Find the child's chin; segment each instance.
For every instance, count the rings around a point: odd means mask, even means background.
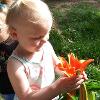
[[[39,46],[34,49],[37,51],[41,50],[41,49],[43,45]]]
[[[36,49],[35,47],[35,51],[40,51],[41,47],[37,47]]]

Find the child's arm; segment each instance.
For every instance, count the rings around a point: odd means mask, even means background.
[[[50,43],[49,41],[48,43],[48,47],[51,52],[52,58],[53,59],[55,72],[58,74],[56,75],[63,76],[64,75],[63,72],[58,69],[57,65],[60,63],[61,63],[56,54],[51,44]]]
[[[15,61],[9,60],[7,68],[8,74],[9,77],[13,87],[16,94],[19,98],[21,100],[50,100],[52,99],[61,93],[66,91],[68,92],[75,89],[79,88],[80,84],[84,81],[83,76],[83,75],[78,76],[69,78],[63,77],[59,79],[49,86],[44,88],[37,91],[32,90],[27,79],[26,75],[24,71],[24,66],[23,68],[22,64],[17,61]]]

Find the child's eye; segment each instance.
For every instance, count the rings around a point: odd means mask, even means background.
[[[41,39],[45,36],[39,36],[41,37],[32,38],[32,40],[36,41]]]
[[[40,40],[40,38],[30,38],[31,41],[36,42]]]

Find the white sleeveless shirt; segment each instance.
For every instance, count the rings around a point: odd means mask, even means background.
[[[24,58],[19,57],[13,53],[11,56],[11,58],[13,58],[19,61],[23,64],[25,71],[25,72],[27,76],[27,80],[28,78],[29,83],[32,88],[32,89],[36,90],[34,89],[40,89],[50,85],[55,79],[55,69],[56,65],[60,62],[59,61],[50,43],[48,42],[46,42],[42,47],[43,52],[41,53],[43,53],[41,62],[36,59],[27,60],[27,59],[23,57]]]

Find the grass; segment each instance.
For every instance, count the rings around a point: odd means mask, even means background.
[[[100,22],[100,10],[97,6],[85,3],[79,3],[81,4],[77,6],[72,4],[73,5],[68,6],[68,1],[67,3],[61,2],[63,3],[59,2],[62,4],[58,4],[57,2],[57,5],[53,7],[53,5],[51,6],[51,10],[55,19],[56,24],[54,23],[56,26],[52,32],[50,33],[52,34],[50,38],[50,42],[51,42],[55,50],[58,55],[64,55],[64,57],[68,54],[71,49],[71,52],[75,53],[79,58],[83,59],[92,58],[95,60],[94,64],[90,66],[87,68],[87,72],[89,80],[87,83],[87,87],[90,92],[90,90],[96,93],[96,100],[100,100],[100,63],[100,38],[99,40],[100,34],[100,30],[99,26]],[[72,10],[71,6],[75,7]],[[70,9],[71,7],[71,11]]]

